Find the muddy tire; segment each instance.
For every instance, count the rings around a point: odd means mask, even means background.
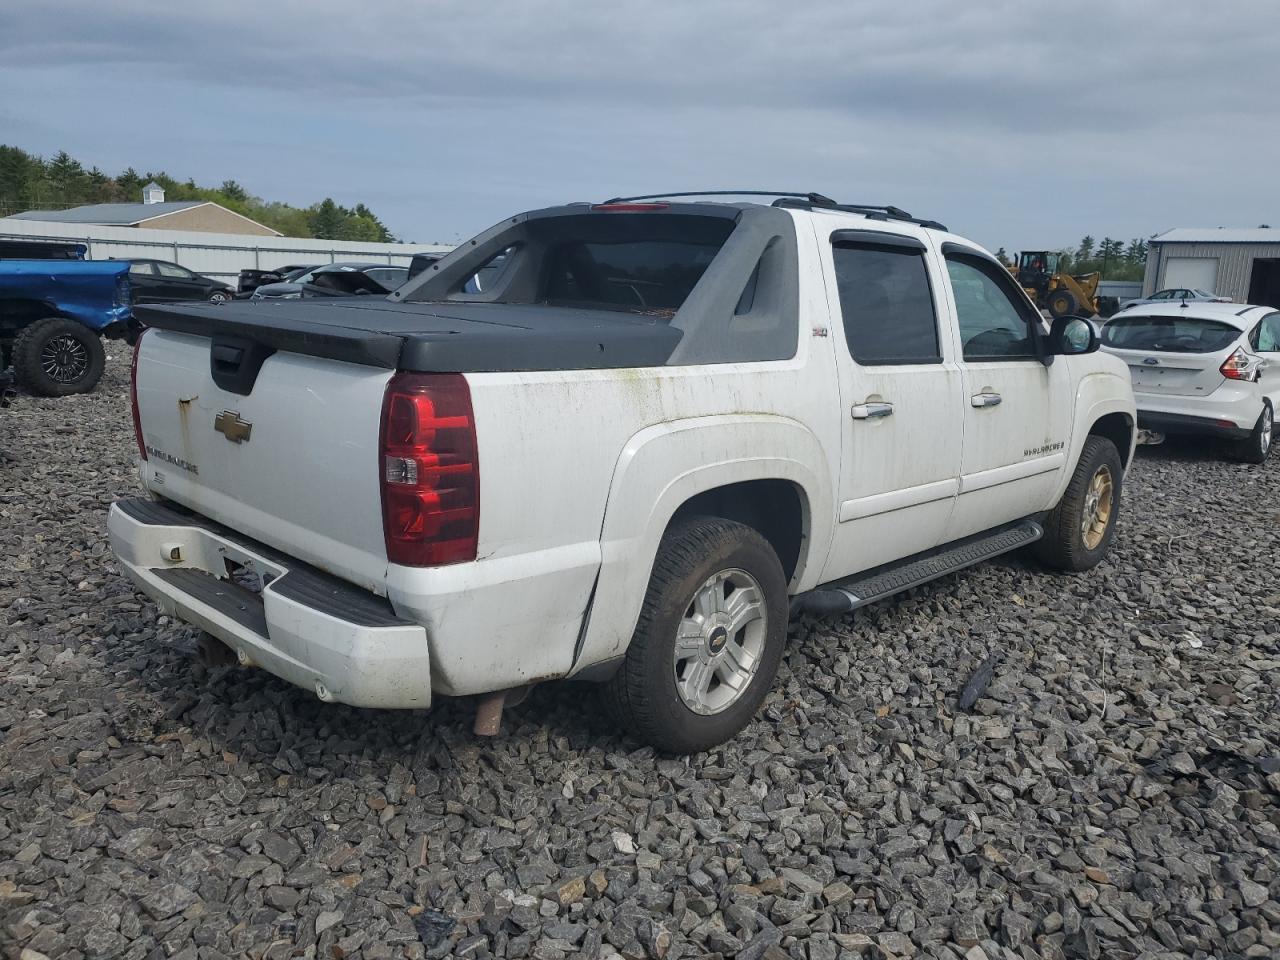
[[[666,532],[660,545],[637,626],[622,665],[602,691],[611,713],[627,734],[662,751],[679,754],[702,751],[731,739],[752,719],[773,684],[785,643],[788,603],[786,579],[774,550],[758,532],[742,524],[714,517],[697,517],[679,522]]]
[[[1033,547],[1039,559],[1048,566],[1064,571],[1079,572],[1092,568],[1105,556],[1114,538],[1120,511],[1123,475],[1123,468],[1119,453],[1111,440],[1098,436],[1088,436],[1065,493],[1045,523],[1044,536]]]
[[[99,337],[82,323],[66,318],[52,317],[40,320],[23,329],[14,341],[13,358],[15,375],[19,383],[31,393],[51,397],[91,392],[101,377],[105,364],[105,352]]]

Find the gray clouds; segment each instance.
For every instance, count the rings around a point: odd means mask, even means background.
[[[256,193],[302,203],[329,193],[345,203],[364,198],[402,235],[423,241],[467,235],[513,209],[634,190],[738,185],[818,190],[850,200],[897,203],[941,219],[991,245],[1068,243],[1087,230],[1139,236],[1174,225],[1273,222],[1278,216],[1273,175],[1280,65],[1274,54],[1280,11],[1272,2],[1075,4],[1067,16],[1059,5],[1033,3],[867,2],[518,2],[228,2],[196,9],[149,3],[44,2],[0,13],[0,88],[42,91],[39,96],[0,100],[0,139],[45,153],[62,147],[107,169],[148,164],[202,180],[235,177]],[[128,124],[111,123],[111,108],[127,112]]]

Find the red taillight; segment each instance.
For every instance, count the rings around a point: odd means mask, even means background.
[[[1256,380],[1264,362],[1264,358],[1249,354],[1240,347],[1220,366],[1220,371],[1225,378],[1251,382]]]
[[[479,482],[476,431],[468,384],[461,374],[396,373],[386,388],[382,412],[379,468],[386,548],[389,562],[412,566],[433,566],[474,560],[477,552],[479,509]]]
[[[649,212],[668,209],[669,203],[624,203],[607,203],[591,205],[591,210],[597,212]]]
[[[143,338],[148,331],[144,328],[139,334],[135,343],[131,363],[131,398],[132,416],[135,436],[141,460],[146,461],[148,457],[141,427],[137,388],[137,374],[138,360]]]

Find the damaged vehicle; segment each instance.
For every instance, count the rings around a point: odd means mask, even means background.
[[[263,284],[254,289],[250,299],[259,300],[297,299],[307,297],[340,297],[360,295],[385,296],[408,279],[409,269],[381,263],[333,263],[316,267],[285,282]]]
[[[137,328],[132,316],[129,262],[70,259],[0,260],[0,371],[12,364],[18,385],[40,396],[62,396],[93,391],[104,371],[105,355],[102,339],[133,339]]]
[[[205,630],[245,665],[257,665],[329,702],[384,708],[428,708],[435,698],[478,695],[477,731],[494,733],[504,702],[535,683],[566,677],[596,682],[625,733],[668,752],[702,751],[731,737],[753,718],[772,687],[792,614],[846,612],[998,555],[1027,547],[1051,568],[1080,573],[1102,561],[1113,540],[1134,443],[1135,409],[1128,373],[1082,318],[1061,317],[1049,328],[1002,264],[974,243],[896,208],[840,204],[814,193],[724,201],[699,193],[572,204],[515,215],[459,247],[390,296],[300,301],[265,310],[249,304],[152,306],[136,351],[133,405],[144,495],[115,502],[109,516],[110,545],[123,570],[165,611]]]

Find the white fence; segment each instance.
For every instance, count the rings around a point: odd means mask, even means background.
[[[293,263],[305,264],[341,261],[381,262],[406,266],[414,253],[449,251],[451,245],[375,243],[164,230],[0,218],[0,238],[67,240],[86,243],[89,259],[151,258],[172,261],[200,274],[234,283],[240,270],[248,268],[267,269]]]

